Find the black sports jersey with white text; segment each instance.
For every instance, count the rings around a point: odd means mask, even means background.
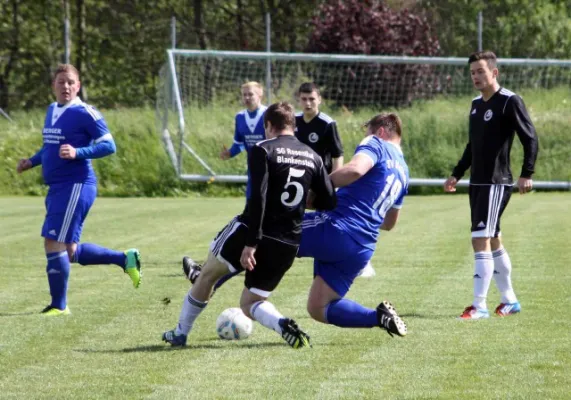
[[[296,126],[295,135],[300,141],[313,149],[322,159],[328,174],[332,169],[332,159],[337,158],[343,155],[343,147],[337,129],[336,122],[325,113],[320,112],[310,121],[306,123],[303,117],[303,113],[296,113]]]
[[[460,160],[452,172],[452,176],[460,179],[468,168],[471,167],[470,184],[513,184],[513,178],[510,166],[510,154],[515,132],[518,136],[523,146],[524,158],[520,176],[530,178],[533,174],[538,151],[538,141],[535,129],[521,97],[505,88],[501,88],[486,102],[480,95],[472,101],[469,120],[469,141]]]
[[[336,197],[334,188],[321,159],[313,150],[301,142],[294,135],[281,135],[275,138],[259,142],[249,151],[248,166],[250,174],[251,192],[244,211],[238,219],[248,227],[247,246],[254,246],[265,236],[290,244],[298,245],[301,237],[301,224],[306,205],[307,196],[310,189],[314,192],[320,208],[328,210],[333,209],[336,204]]]

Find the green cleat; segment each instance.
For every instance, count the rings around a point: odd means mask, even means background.
[[[126,259],[125,273],[127,273],[131,279],[135,288],[139,287],[142,279],[141,264],[140,258],[141,258],[139,250],[135,249],[130,249],[125,251]]]
[[[49,316],[70,315],[71,313],[70,309],[66,306],[63,310],[53,307],[50,305],[46,307],[41,311],[41,315]]]

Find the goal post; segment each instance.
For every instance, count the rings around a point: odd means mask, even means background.
[[[447,97],[465,96],[473,92],[473,86],[467,76],[467,58],[441,57],[372,56],[362,55],[283,53],[168,49],[167,61],[160,71],[157,86],[157,98],[156,107],[158,128],[167,153],[180,179],[201,182],[234,182],[243,183],[247,180],[244,167],[232,162],[221,163],[217,156],[217,148],[205,152],[204,142],[212,139],[197,136],[194,132],[209,129],[201,120],[205,115],[226,121],[228,126],[224,133],[227,143],[231,142],[234,114],[239,108],[239,88],[245,81],[257,81],[270,90],[272,101],[295,101],[295,92],[302,82],[316,81],[328,103],[341,107],[356,108],[370,106],[383,107],[405,107],[417,101],[431,99],[438,96]],[[571,60],[537,59],[497,59],[501,68],[502,84],[515,91],[531,88],[552,88],[571,85]],[[442,185],[445,179],[419,178],[415,177],[410,180],[410,185],[429,186]],[[535,187],[551,189],[571,189],[571,182],[535,182]],[[461,180],[460,187],[468,184],[467,180]],[[214,138],[223,133],[213,132]]]

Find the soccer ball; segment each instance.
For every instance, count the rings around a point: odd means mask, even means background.
[[[240,308],[230,308],[223,311],[218,317],[216,323],[216,330],[219,337],[226,340],[239,340],[248,338],[253,330],[252,320],[245,315]]]

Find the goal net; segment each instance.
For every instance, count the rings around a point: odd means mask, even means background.
[[[157,112],[159,128],[174,167],[182,179],[203,181],[210,180],[246,182],[244,163],[221,163],[217,158],[219,147],[207,146],[208,141],[219,144],[225,141],[230,145],[233,128],[233,115],[241,108],[239,87],[246,81],[258,81],[266,88],[264,102],[268,104],[280,100],[294,101],[297,88],[302,82],[313,81],[320,87],[322,96],[328,105],[342,109],[354,109],[364,107],[379,109],[407,106],[417,101],[441,97],[466,96],[475,92],[469,78],[467,58],[453,58],[272,53],[224,51],[168,50],[168,61],[161,70],[158,83]],[[514,91],[533,88],[551,88],[571,85],[571,61],[520,59],[499,59],[502,85]],[[225,131],[219,127],[223,121],[226,125]]]

